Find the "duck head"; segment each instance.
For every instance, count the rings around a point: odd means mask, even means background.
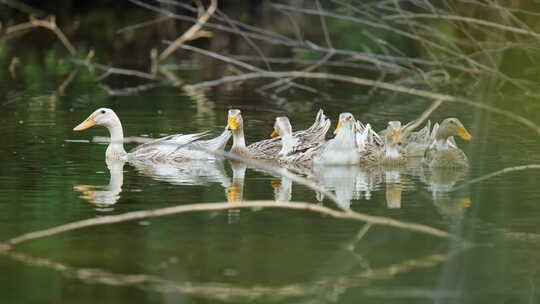
[[[241,115],[241,111],[237,109],[230,109],[228,112],[228,119],[226,128],[227,130],[236,131],[241,131],[243,128],[243,120]]]
[[[389,121],[388,124],[386,132],[386,143],[391,146],[395,146],[403,143],[403,139],[402,132],[403,129],[400,121]]]
[[[292,134],[292,127],[288,118],[284,116],[280,117],[276,117],[274,125],[274,129],[270,136],[273,137],[288,135]]]
[[[82,122],[72,129],[75,131],[81,131],[97,125],[103,126],[109,128],[113,128],[119,126],[120,122],[119,118],[113,110],[108,108],[100,108],[96,110]]]
[[[346,112],[340,114],[337,126],[333,133],[336,134],[338,133],[340,129],[346,125],[350,127],[355,127],[355,121],[354,116],[350,113]]]
[[[458,136],[464,140],[470,140],[472,137],[468,131],[463,125],[457,118],[447,118],[441,123],[437,132],[436,139],[446,139],[451,136]]]

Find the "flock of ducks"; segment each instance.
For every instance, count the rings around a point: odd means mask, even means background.
[[[454,135],[464,140],[470,140],[472,136],[457,118],[448,118],[432,126],[429,122],[421,130],[414,132],[409,129],[413,122],[403,125],[398,121],[389,122],[387,128],[379,132],[375,132],[370,125],[357,121],[351,113],[341,113],[332,139],[326,140],[326,135],[332,124],[321,109],[317,115],[315,121],[308,129],[294,132],[288,118],[284,116],[275,118],[274,129],[270,138],[247,145],[244,135],[244,124],[240,109],[229,109],[227,125],[221,135],[209,140],[203,139],[209,132],[190,134],[175,134],[143,143],[127,153],[123,146],[124,139],[122,126],[119,118],[113,110],[106,108],[99,108],[72,130],[79,131],[98,125],[106,127],[109,131],[111,139],[106,151],[106,160],[139,161],[173,161],[218,159],[224,150],[232,134],[233,142],[230,152],[243,157],[275,162],[281,165],[295,165],[302,166],[327,165],[394,166],[404,165],[410,157],[423,157],[423,164],[429,168],[463,168],[468,166],[467,155],[457,146]]]

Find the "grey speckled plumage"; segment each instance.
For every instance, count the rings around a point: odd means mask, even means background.
[[[407,151],[400,145],[402,142],[402,127],[400,121],[391,121],[383,132],[380,132],[383,142],[382,146],[380,143],[376,144],[366,145],[366,148],[360,152],[360,164],[364,166],[387,166],[391,167],[403,165],[406,161],[407,157]],[[370,137],[366,137],[366,142]]]
[[[229,118],[228,127],[233,133],[233,146],[231,152],[247,157],[259,159],[272,160],[277,160],[279,157],[279,153],[282,148],[281,138],[280,136],[269,139],[262,140],[251,144],[247,146],[245,145],[244,132],[243,130],[244,126],[240,110],[234,109],[229,110]],[[297,144],[294,146],[293,151],[308,149],[324,141],[327,132],[330,126],[330,120],[326,118],[322,109],[318,113],[314,123],[308,129],[291,133]]]

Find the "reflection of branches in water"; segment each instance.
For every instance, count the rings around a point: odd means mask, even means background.
[[[161,293],[180,293],[192,296],[215,300],[229,301],[233,302],[246,299],[253,300],[263,299],[269,301],[280,301],[292,298],[319,295],[321,291],[339,293],[351,288],[362,286],[373,280],[382,280],[392,278],[399,274],[418,269],[435,267],[449,258],[448,254],[435,254],[390,265],[385,267],[369,269],[351,274],[332,277],[325,277],[312,282],[291,284],[280,286],[255,285],[247,287],[239,286],[239,284],[216,283],[178,282],[164,279],[158,276],[143,274],[121,274],[94,268],[78,268],[44,258],[40,258],[13,251],[0,251],[0,254],[4,254],[17,261],[34,266],[47,268],[56,271],[69,278],[75,278],[85,283],[92,284],[98,283],[110,286],[121,286],[134,287]]]

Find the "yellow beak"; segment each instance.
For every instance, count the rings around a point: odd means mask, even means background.
[[[460,126],[458,129],[457,135],[464,140],[468,140],[472,139],[472,137],[468,131],[464,126]]]
[[[390,138],[391,142],[395,143],[399,143],[399,142],[401,139],[401,132],[398,130],[392,130],[391,133]]]
[[[337,125],[335,130],[334,130],[333,134],[336,134],[342,126],[343,125],[343,121],[341,120],[340,120]]]
[[[226,127],[227,130],[237,130],[238,128],[238,122],[236,118],[234,117],[229,117],[228,119],[228,123]]]
[[[270,135],[272,137],[276,137],[280,135],[274,130]]]
[[[90,117],[75,127],[74,126],[73,131],[81,131],[89,128],[96,125],[96,121],[92,118]]]

